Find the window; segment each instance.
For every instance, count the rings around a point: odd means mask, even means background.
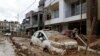
[[[51,15],[48,14],[47,16],[47,20],[50,20],[51,19]]]
[[[78,2],[75,2],[71,4],[72,12],[72,16],[80,14],[80,1],[76,1]],[[82,13],[85,13],[86,11],[86,0],[82,0]]]
[[[43,33],[39,32],[38,36],[36,37],[39,38],[39,39],[42,43],[45,39],[46,41],[46,39]]]
[[[54,12],[53,10],[53,18],[58,18],[59,16],[59,10],[55,10]]]

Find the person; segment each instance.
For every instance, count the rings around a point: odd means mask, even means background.
[[[72,31],[72,38],[76,39],[76,34],[78,34],[78,29],[76,28],[75,27]]]

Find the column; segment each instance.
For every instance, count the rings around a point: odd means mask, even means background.
[[[59,0],[59,17],[60,19],[64,19],[65,17],[65,9],[66,5],[64,0]]]

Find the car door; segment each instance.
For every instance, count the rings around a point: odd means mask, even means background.
[[[45,36],[42,32],[38,32],[38,36],[37,37],[39,40],[39,45],[42,46],[43,41],[47,40],[46,39]]]
[[[38,32],[35,32],[33,35],[31,40],[34,45],[39,45],[40,41],[37,37],[38,37]]]

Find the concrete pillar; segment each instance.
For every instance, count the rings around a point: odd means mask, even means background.
[[[30,25],[32,28],[33,22],[32,17],[32,13],[30,16]]]
[[[64,0],[59,0],[59,17],[60,19],[64,19],[65,17],[65,8],[66,4]]]

